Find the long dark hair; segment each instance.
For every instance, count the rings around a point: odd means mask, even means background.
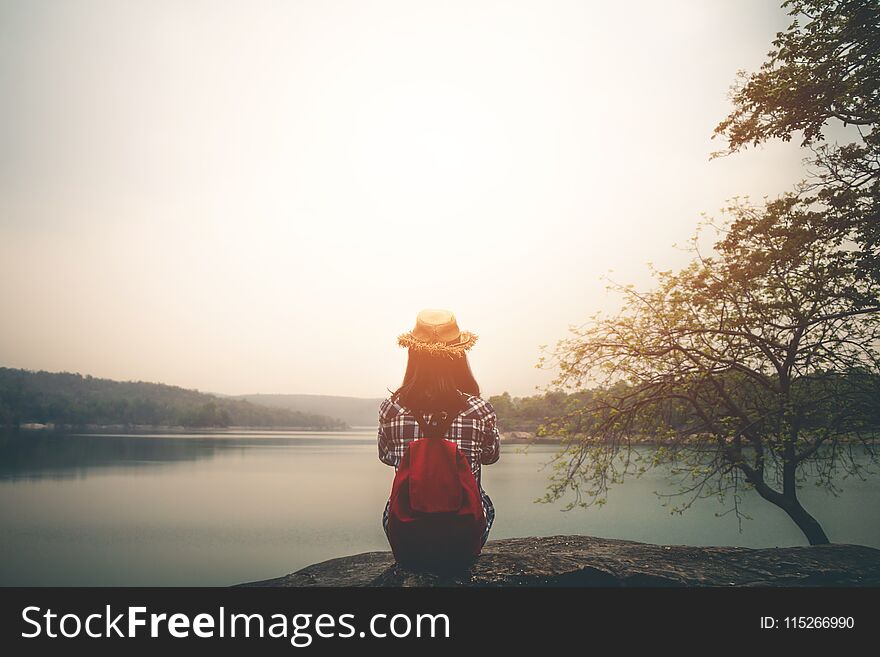
[[[392,393],[391,398],[406,408],[426,412],[445,411],[457,411],[463,406],[459,391],[479,396],[480,390],[471,370],[466,354],[453,358],[442,355],[433,355],[420,351],[409,349],[407,366],[402,385]]]

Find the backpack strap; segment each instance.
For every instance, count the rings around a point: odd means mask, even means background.
[[[458,416],[467,410],[468,406],[463,394],[459,391],[458,395],[459,407],[452,412],[446,411],[439,411],[429,422],[421,412],[414,409],[410,409],[411,414],[412,413],[422,430],[422,436],[426,438],[443,438],[446,434],[446,432]]]
[[[423,436],[427,438],[444,438],[446,432],[454,421],[466,407],[462,407],[453,412],[445,411],[439,412],[439,418],[436,417],[437,412],[429,423],[423,415],[420,411],[413,410],[412,412],[418,423],[422,431]]]
[[[421,428],[424,438],[443,438],[446,432],[456,418],[458,414],[454,414],[443,411],[439,413],[440,417],[436,417],[432,418],[431,422],[428,422],[422,413],[414,410],[413,414]]]

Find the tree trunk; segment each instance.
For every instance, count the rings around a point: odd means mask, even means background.
[[[800,503],[797,497],[796,471],[798,464],[795,454],[795,448],[798,432],[798,425],[796,420],[792,420],[792,426],[790,434],[784,442],[783,455],[783,484],[782,499],[779,505],[792,519],[802,531],[811,545],[828,544],[831,543],[818,521],[806,511]]]
[[[795,500],[782,507],[802,531],[811,545],[829,544],[830,542],[819,522],[804,509],[796,498]]]
[[[803,508],[793,491],[787,494],[783,494],[773,489],[755,475],[754,471],[750,471],[751,481],[759,495],[766,500],[785,511],[803,533],[811,545],[829,544],[830,541],[818,521]]]

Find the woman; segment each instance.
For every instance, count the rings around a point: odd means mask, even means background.
[[[490,402],[481,398],[479,387],[473,376],[465,353],[478,340],[476,334],[460,330],[451,311],[427,309],[419,312],[414,330],[398,336],[398,345],[408,348],[408,362],[402,385],[381,403],[379,413],[378,446],[379,460],[397,468],[409,442],[422,438],[421,428],[412,411],[420,411],[428,422],[445,413],[456,416],[445,436],[455,443],[468,459],[481,496],[486,525],[481,542],[485,544],[495,516],[494,505],[481,486],[481,466],[495,463],[501,455],[496,413]],[[388,535],[389,498],[383,514],[383,528]]]

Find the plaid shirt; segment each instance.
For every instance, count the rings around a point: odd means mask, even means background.
[[[467,400],[467,407],[454,420],[447,431],[445,438],[454,442],[467,458],[480,491],[489,527],[494,519],[494,508],[490,498],[483,490],[481,484],[481,466],[495,463],[500,457],[500,444],[496,413],[491,403],[480,397],[464,393]],[[397,469],[408,443],[423,437],[420,427],[413,413],[388,397],[379,405],[378,454],[381,461]],[[425,413],[425,418],[429,423],[433,418],[433,414]]]

